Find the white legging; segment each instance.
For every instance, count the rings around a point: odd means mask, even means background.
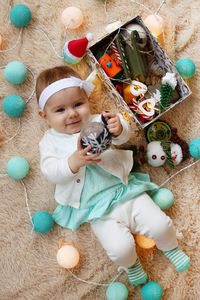
[[[133,234],[130,233],[138,233],[154,240],[158,249],[165,251],[171,250],[178,246],[176,235],[176,231],[172,223],[172,221],[153,201],[150,196],[145,193],[137,197],[122,204],[118,204],[112,211],[110,214],[102,218],[91,223],[91,226],[93,231],[106,251],[111,260],[118,264],[120,266],[127,268],[131,266],[135,263],[137,256]]]

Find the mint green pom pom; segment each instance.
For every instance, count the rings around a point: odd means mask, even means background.
[[[23,27],[29,24],[31,20],[32,17],[30,9],[27,6],[23,5],[17,5],[13,7],[10,12],[10,19],[13,25],[17,26],[18,27]]]
[[[49,232],[52,228],[54,224],[54,221],[52,217],[48,212],[44,211],[38,211],[32,216],[32,220],[34,228],[34,230],[38,233],[44,234],[45,233]]]
[[[169,190],[165,188],[162,188],[153,193],[152,198],[155,203],[161,208],[159,209],[163,209],[163,210],[168,208],[171,207],[174,201],[174,197],[173,193]]]
[[[106,292],[107,300],[126,300],[128,296],[128,290],[125,285],[119,282],[112,282],[108,287]]]
[[[189,151],[192,157],[193,156],[195,158],[200,159],[200,138],[198,138],[196,139],[191,142],[190,141],[189,147]]]
[[[16,95],[10,95],[6,97],[3,103],[3,109],[6,114],[11,117],[17,117],[21,115],[24,111],[25,107],[25,103],[23,99],[20,96]]]
[[[24,82],[27,76],[27,69],[24,64],[18,61],[14,61],[9,63],[8,63],[5,69],[4,73],[5,77],[10,83],[15,84],[20,84]]]
[[[149,282],[142,287],[141,293],[144,300],[160,300],[162,296],[163,292],[163,290],[161,286],[157,283],[152,281],[153,282]]]
[[[29,165],[27,161],[24,158],[20,157],[14,157],[8,161],[6,168],[8,175],[12,178],[18,180],[23,178],[28,174],[29,170]]]

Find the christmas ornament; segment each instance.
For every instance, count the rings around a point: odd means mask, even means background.
[[[88,122],[82,129],[80,133],[81,139],[81,143],[84,149],[85,148],[91,145],[91,151],[90,149],[89,153],[101,153],[108,149],[111,143],[112,138],[110,133],[107,128],[107,123],[105,119],[102,114],[102,122]]]
[[[48,212],[44,211],[37,211],[32,217],[33,227],[36,232],[39,233],[43,234],[49,232],[52,228],[54,224],[54,221],[52,217]]]
[[[137,24],[130,24],[125,27],[126,30],[122,33],[122,34],[125,39],[126,40],[130,40],[131,38],[131,34],[133,31],[137,31],[140,38],[137,43],[138,43],[138,44],[140,48],[144,48],[146,46],[147,40],[147,35],[145,30],[141,25]]]
[[[25,107],[25,102],[20,96],[16,95],[10,95],[6,97],[3,103],[3,109],[6,114],[11,117],[17,117],[23,114]]]
[[[147,86],[141,82],[134,80],[132,82],[124,88],[124,100],[125,100],[127,104],[132,104],[132,100],[133,98],[139,100],[140,96],[142,98],[147,91]]]
[[[96,58],[101,66],[105,72],[110,78],[117,79],[121,78],[123,72],[122,68],[118,65],[117,64],[110,56],[110,55],[106,53],[102,50],[96,54]]]
[[[140,49],[139,42],[140,38],[138,32],[135,30],[131,32],[131,40],[128,42],[126,41],[121,33],[118,33],[115,40],[117,48],[119,52],[122,62],[125,75],[127,79],[131,79],[140,81],[141,82],[145,82],[148,74],[148,69],[145,57],[141,52],[141,47]]]
[[[14,25],[18,27],[23,27],[29,24],[31,20],[32,17],[30,9],[26,6],[20,4],[13,7],[10,12],[10,20],[12,23]]]
[[[176,86],[177,82],[176,78],[174,73],[170,73],[168,72],[162,79],[162,83],[160,91],[160,112],[163,112],[167,106],[170,101],[170,99]]]
[[[178,137],[176,128],[171,128],[166,122],[159,120],[155,121],[155,122],[148,126],[145,133],[148,144],[147,147],[147,153],[146,151],[148,162],[149,164],[155,167],[163,166],[165,163],[172,168],[189,157],[189,147],[187,143],[183,140]]]
[[[81,61],[86,51],[88,44],[88,42],[92,40],[93,37],[91,33],[88,33],[86,37],[81,39],[67,41],[64,46],[63,51],[65,61],[66,61],[70,64],[75,64]]]

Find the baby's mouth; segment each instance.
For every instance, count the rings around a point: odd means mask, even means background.
[[[66,122],[66,126],[70,126],[78,124],[80,122],[79,118],[78,120],[73,120]]]

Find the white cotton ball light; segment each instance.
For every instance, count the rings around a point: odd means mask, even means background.
[[[83,15],[80,9],[76,7],[67,7],[62,13],[61,17],[61,21],[66,28],[71,29],[75,29],[77,28],[82,24],[83,20]]]
[[[162,32],[162,27],[164,26],[164,22],[162,17],[157,15],[156,16],[154,15],[149,15],[144,21],[145,24],[152,33],[153,34],[156,36],[159,36]]]
[[[72,245],[68,244],[69,245],[64,244],[58,251],[57,254],[57,261],[60,266],[68,269],[73,268],[78,264],[80,257],[78,250]]]

